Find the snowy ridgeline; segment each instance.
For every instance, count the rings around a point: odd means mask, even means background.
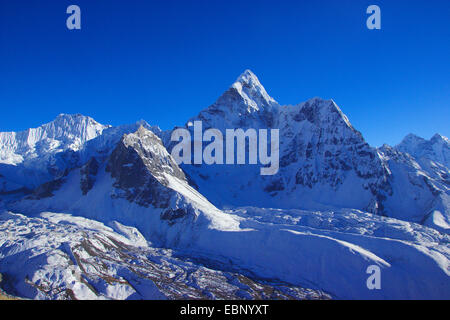
[[[209,165],[181,165],[183,169],[205,197],[220,208],[246,206],[291,209],[325,210],[329,208],[351,208],[432,226],[444,232],[450,232],[450,170],[448,163],[450,156],[450,144],[447,138],[436,134],[430,141],[409,135],[399,146],[375,148],[368,144],[361,133],[354,128],[347,117],[333,100],[314,98],[296,105],[281,106],[269,95],[252,71],[247,70],[216,102],[189,120],[187,124],[201,121],[204,129],[217,128],[223,132],[228,128],[274,128],[279,129],[279,172],[272,176],[260,176],[260,166],[243,165],[239,166]],[[175,146],[169,140],[170,132],[164,132],[162,136],[165,145],[169,151]],[[185,125],[193,137],[193,126]]]
[[[315,98],[295,106],[281,106],[269,96],[254,74],[247,70],[214,104],[189,121],[201,120],[205,128],[278,128],[280,132],[280,171],[276,176],[261,177],[258,166],[177,165],[171,155],[170,131],[163,132],[143,121],[116,127],[104,126],[87,117],[79,115],[61,115],[51,123],[19,133],[0,133],[0,272],[5,278],[1,286],[12,294],[37,299],[94,299],[269,298],[352,298],[369,299],[450,298],[449,242],[450,220],[449,140],[437,134],[429,141],[410,135],[399,146],[375,148],[369,146],[334,101]],[[371,265],[381,269],[381,290],[368,290],[367,270]]]

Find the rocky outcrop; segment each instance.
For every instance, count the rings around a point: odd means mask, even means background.
[[[150,131],[141,126],[136,133],[125,135],[111,154],[106,169],[115,180],[114,187],[124,192],[115,196],[125,198],[129,201],[135,202],[140,205],[147,207],[151,205],[158,208],[168,208],[170,200],[176,192],[166,187],[169,185],[165,174],[170,175],[182,180],[186,181],[185,175],[165,149],[160,139]]]
[[[80,173],[81,178],[80,185],[82,192],[83,195],[86,195],[93,187],[95,182],[95,178],[97,174],[99,169],[99,165],[98,161],[94,158],[92,158],[81,168]]]
[[[63,178],[59,178],[61,179],[54,180],[43,184],[34,189],[32,193],[28,198],[28,199],[33,200],[39,200],[47,198],[53,197],[55,191],[59,190],[66,180]]]

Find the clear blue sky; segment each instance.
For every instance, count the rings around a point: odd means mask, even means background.
[[[334,99],[371,145],[378,146],[383,143],[396,144],[410,131],[429,139],[436,132],[450,136],[450,0],[329,0],[288,1],[242,0],[158,0],[56,0],[0,0],[0,131],[20,130],[50,121],[60,113],[82,113],[93,117],[99,122],[116,125],[144,119],[165,129],[184,124],[186,120],[214,102],[246,68],[253,70],[270,94],[281,104],[295,104],[315,96]],[[80,5],[82,12],[82,31],[69,31],[66,27],[66,7],[71,4]],[[366,8],[371,4],[380,5],[382,13],[382,31],[371,31],[366,28]]]

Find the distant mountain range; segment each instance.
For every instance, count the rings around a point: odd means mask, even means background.
[[[0,272],[15,278],[9,285],[17,294],[33,298],[89,297],[118,298],[175,298],[152,279],[152,292],[142,295],[132,284],[124,291],[125,282],[114,292],[100,274],[88,272],[85,265],[73,257],[78,240],[65,241],[62,229],[58,234],[61,252],[51,251],[39,236],[52,238],[56,218],[70,225],[79,236],[90,225],[65,215],[80,216],[115,228],[94,227],[105,243],[126,240],[107,240],[109,232],[124,233],[122,226],[127,226],[127,245],[136,247],[133,252],[142,253],[141,246],[171,248],[180,256],[225,272],[236,272],[257,281],[270,279],[288,284],[290,288],[307,288],[314,297],[349,298],[450,298],[449,264],[450,250],[450,146],[448,138],[437,135],[429,141],[410,134],[397,146],[370,147],[333,100],[314,98],[294,106],[282,106],[270,97],[255,75],[247,69],[215,103],[187,121],[185,128],[192,131],[191,122],[202,121],[204,129],[251,128],[272,128],[280,130],[280,171],[272,176],[261,176],[257,165],[177,165],[170,154],[174,144],[170,139],[172,131],[164,131],[143,121],[133,124],[114,127],[100,124],[91,118],[81,115],[60,115],[53,121],[38,128],[19,132],[0,132],[0,206],[6,211],[23,214],[4,213],[0,221],[0,229],[9,233],[0,237]],[[52,284],[51,275],[39,273],[43,267],[62,272],[48,260],[33,263],[26,272],[14,271],[17,255],[25,248],[16,245],[20,241],[29,241],[29,246],[50,256],[65,255],[79,268],[73,272],[81,274],[74,287],[65,275],[58,274],[63,280]],[[380,292],[366,289],[366,267],[374,264],[381,267],[386,284]],[[63,296],[46,293],[35,283],[43,277],[49,286],[63,287],[71,293]],[[17,225],[41,225],[39,232],[31,233],[30,240],[24,240]],[[126,278],[131,266],[123,264],[112,277]],[[280,296],[290,297],[284,290],[272,284]],[[303,291],[292,297],[302,298],[308,295]],[[64,213],[61,217],[47,212]],[[141,243],[133,243],[137,235]],[[219,298],[214,294],[204,297]]]

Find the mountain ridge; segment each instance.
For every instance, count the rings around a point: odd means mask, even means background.
[[[270,177],[261,177],[254,166],[195,166],[181,165],[182,170],[187,174],[190,183],[219,207],[255,205],[269,207],[315,209],[338,207],[349,207],[419,222],[437,206],[448,223],[448,205],[440,200],[448,194],[449,169],[444,165],[440,166],[415,156],[410,160],[394,152],[411,151],[402,146],[409,139],[421,140],[408,135],[403,142],[392,148],[373,148],[364,139],[361,133],[353,127],[348,118],[332,99],[326,100],[316,97],[296,105],[280,106],[267,92],[254,73],[247,69],[214,104],[200,112],[198,116],[190,119],[187,123],[197,120],[203,121],[204,128],[278,128],[282,134],[280,138],[280,174]],[[54,121],[44,125],[61,135],[54,134],[49,137],[68,136],[73,139],[64,145],[67,150],[48,156],[41,174],[35,178],[35,184],[20,185],[24,177],[14,180],[15,176],[0,167],[0,191],[7,192],[33,187],[63,176],[66,170],[82,166],[93,158],[103,161],[123,136],[139,130],[142,125],[160,137],[169,154],[174,143],[170,141],[170,131],[162,131],[157,127],[150,126],[143,120],[131,125],[114,127],[101,125],[91,118],[79,114],[71,115],[60,114]],[[101,132],[94,131],[92,135],[84,135],[81,129],[79,139],[61,131],[75,118],[93,124],[94,128],[101,128]],[[395,176],[405,176],[405,170],[411,173],[401,182],[411,186],[413,195],[407,202],[400,194],[401,186],[397,186]],[[35,175],[41,164],[37,155],[29,166],[25,165],[26,172]],[[436,134],[430,141],[448,141],[445,137]],[[210,177],[215,179],[215,184],[223,187],[219,190],[211,188]],[[403,167],[398,173],[392,172],[391,167]],[[415,212],[408,217],[399,211],[409,211]],[[80,145],[73,146],[72,140],[83,141]],[[437,154],[428,152],[428,157],[433,157]],[[251,194],[251,197],[242,197],[241,194]],[[45,141],[49,135],[41,135]],[[185,125],[187,129],[193,131],[192,127]],[[357,198],[349,195],[359,194]]]
[[[393,173],[389,166],[397,167],[396,163],[383,153],[381,148],[371,147],[364,139],[363,135],[353,127],[348,118],[333,100],[326,100],[316,97],[296,105],[281,106],[276,103],[270,104],[265,102],[275,100],[264,96],[268,93],[253,73],[246,71],[237,80],[238,88],[242,82],[251,88],[256,87],[250,100],[244,95],[228,90],[213,104],[189,120],[185,128],[193,133],[192,122],[201,120],[204,129],[217,128],[222,131],[228,128],[276,128],[280,130],[280,174],[272,177],[260,177],[252,166],[240,167],[216,166],[193,166],[185,165],[181,166],[199,188],[212,202],[220,207],[251,205],[269,207],[314,209],[336,207],[348,207],[366,210],[378,214],[421,221],[417,210],[424,216],[433,211],[435,202],[443,203],[436,194],[447,193],[445,168],[438,168],[418,162],[405,161],[399,173]],[[425,176],[423,181],[412,177],[401,182],[413,186],[415,196],[403,200],[396,176],[404,175],[401,170],[411,171],[411,175]],[[166,146],[170,151],[174,144],[169,140],[170,131],[164,134]],[[414,213],[409,218],[396,211],[408,211],[414,208]],[[212,178],[220,190],[211,190]],[[448,208],[448,204],[444,204],[440,207]],[[242,193],[252,195],[243,197]],[[259,107],[257,101],[262,101]],[[413,184],[410,180],[417,180]]]
[[[280,172],[273,176],[260,176],[259,166],[243,165],[230,166],[222,165],[178,165],[171,155],[170,131],[164,131],[143,121],[116,127],[104,127],[101,133],[79,145],[67,143],[64,151],[54,147],[49,154],[12,165],[0,164],[0,229],[5,230],[0,237],[0,254],[7,262],[0,259],[0,272],[14,276],[14,289],[28,297],[59,297],[35,289],[41,282],[62,287],[67,298],[115,296],[123,298],[137,296],[136,290],[126,285],[127,281],[145,290],[141,296],[161,298],[167,287],[158,287],[159,280],[130,272],[129,258],[123,251],[141,255],[135,261],[141,264],[147,258],[137,246],[164,248],[164,256],[171,249],[180,260],[170,262],[174,270],[188,260],[201,265],[214,266],[215,274],[230,272],[246,275],[255,280],[267,279],[286,284],[286,288],[309,288],[333,298],[362,299],[448,298],[450,251],[449,247],[450,213],[449,169],[443,164],[423,157],[419,159],[394,147],[372,148],[333,100],[313,98],[295,106],[280,106],[265,96],[266,90],[253,74],[246,72],[237,82],[242,86],[225,92],[216,102],[191,120],[205,120],[205,127],[276,128],[280,130]],[[378,266],[383,274],[383,290],[370,291],[366,289],[367,265]],[[83,272],[85,266],[97,265],[88,252],[93,252],[111,265],[100,272]],[[33,173],[37,177],[28,194],[5,188],[5,181],[12,178],[18,188],[25,186]],[[17,266],[30,257],[27,248],[44,253],[41,258],[32,259],[25,272]],[[89,290],[68,271],[73,270],[89,279]],[[56,241],[60,249],[49,248],[45,237]],[[213,286],[209,292],[220,292],[221,284],[205,281]],[[68,270],[66,256],[83,257],[72,261]],[[103,282],[108,279],[119,279],[121,286]],[[180,284],[184,292],[199,293]],[[55,284],[51,281],[55,274],[62,280]],[[240,112],[238,116],[229,110]]]

